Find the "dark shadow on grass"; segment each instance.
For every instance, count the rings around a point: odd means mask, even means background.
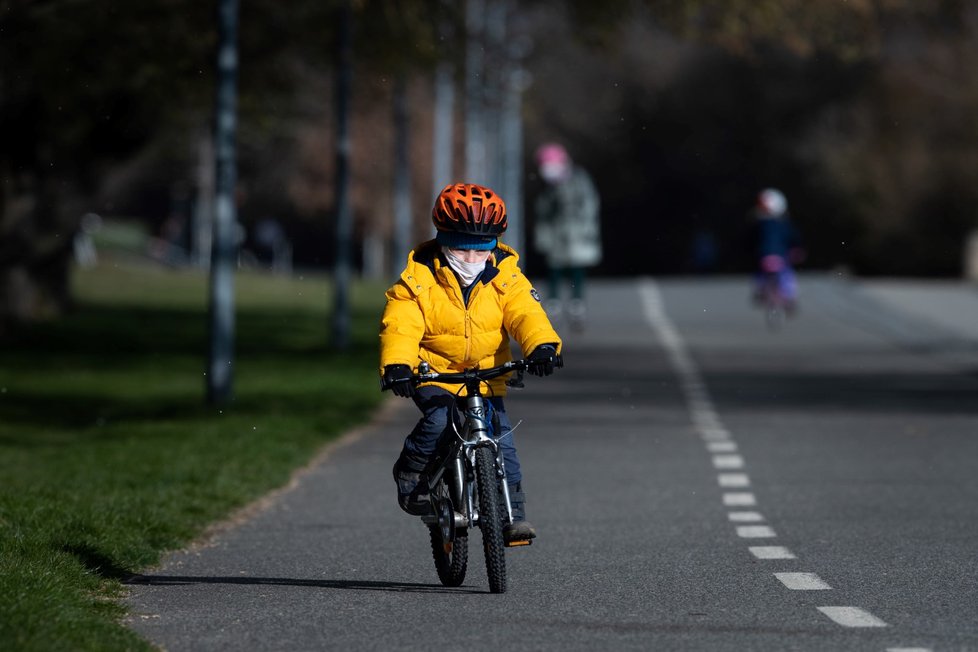
[[[68,318],[17,330],[0,342],[0,350],[33,366],[40,364],[42,368],[61,369],[66,362],[92,361],[106,368],[126,367],[144,358],[185,355],[204,358],[207,350],[207,312],[174,308],[117,307],[84,305]],[[323,355],[331,350],[325,317],[308,311],[289,309],[241,309],[236,312],[236,353],[242,356],[271,354],[302,359],[312,354]],[[376,321],[378,317],[375,311],[354,310],[353,348],[365,347],[374,350],[376,346]]]
[[[62,550],[74,556],[91,572],[106,579],[119,580],[125,580],[133,575],[131,571],[118,565],[112,560],[91,546],[83,544],[69,544],[62,547]]]
[[[25,383],[13,385],[0,399],[0,423],[10,427],[0,438],[0,445],[42,446],[51,438],[35,439],[36,432],[21,436],[17,424],[77,430],[83,437],[56,435],[66,442],[119,436],[101,426],[121,422],[198,421],[215,413],[205,405],[206,315],[199,311],[169,308],[110,307],[86,305],[67,318],[21,330],[0,341],[0,355],[4,360],[4,370],[32,378],[75,373],[90,380],[68,388]],[[312,418],[320,413],[336,369],[373,369],[376,355],[376,314],[362,310],[355,314],[354,342],[347,352],[332,350],[323,317],[301,310],[240,310],[237,316],[236,361],[241,377],[260,378],[264,371],[304,378],[323,376],[323,386],[282,387],[282,391],[259,389],[248,394],[247,383],[240,383],[234,402],[225,409],[240,415],[307,414]],[[145,378],[164,379],[138,392]],[[353,405],[351,410],[370,409],[373,405]],[[122,384],[127,392],[112,391]]]
[[[430,584],[378,581],[352,580],[319,580],[288,578],[246,577],[184,576],[144,575],[138,574],[125,577],[122,583],[130,585],[171,586],[202,584],[223,584],[253,586],[273,585],[318,588],[381,591],[404,593],[480,594],[489,592],[462,587],[451,588],[436,584]]]
[[[19,424],[63,429],[48,436],[39,436],[34,430],[26,431],[8,428],[6,434],[0,429],[0,444],[33,447],[55,444],[130,437],[125,430],[102,427],[123,422],[139,423],[144,422],[169,423],[196,422],[217,416],[217,408],[206,406],[202,400],[203,386],[201,382],[201,397],[161,397],[148,392],[140,397],[116,397],[103,393],[94,393],[81,389],[71,392],[21,391],[14,400],[0,401],[0,420],[7,426]],[[269,391],[238,397],[224,411],[240,417],[251,416],[259,418],[280,414],[304,416],[313,422],[329,412],[330,404],[324,404],[322,395],[313,389],[290,393]],[[344,394],[342,405],[335,408],[351,414],[367,413],[378,402]]]

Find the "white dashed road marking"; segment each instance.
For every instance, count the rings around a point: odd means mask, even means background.
[[[773,574],[787,588],[793,590],[828,590],[832,588],[814,573],[802,572],[782,572]]]
[[[748,549],[756,558],[768,560],[773,559],[796,559],[796,556],[786,548],[781,546],[752,546]]]
[[[762,525],[753,525],[749,526],[737,526],[736,529],[738,536],[742,538],[772,538],[776,537],[774,530],[770,526]]]
[[[730,435],[728,431],[721,427],[717,427],[702,428],[700,430],[700,435],[704,440],[715,441],[721,441],[729,439]]]
[[[745,492],[727,492],[729,493],[724,493],[722,498],[724,506],[752,506],[756,505],[756,499],[753,493]]]
[[[713,467],[722,471],[743,470],[745,462],[729,432],[723,425],[713,406],[705,383],[679,332],[667,315],[658,288],[652,280],[645,280],[639,288],[646,319],[659,340],[681,384],[691,420],[712,456]],[[824,606],[817,609],[842,627],[888,627],[887,623],[858,607],[844,606]],[[780,572],[773,575],[787,588],[793,590],[831,590],[830,586],[814,573],[800,572]],[[758,559],[797,559],[788,549],[780,546],[753,546],[748,549]],[[730,507],[748,507],[756,505],[755,494],[748,492],[724,492],[722,496],[723,505]],[[773,528],[765,525],[736,526],[737,535],[743,538],[776,538]],[[718,482],[721,488],[745,488],[751,486],[747,473],[719,473]],[[730,511],[727,516],[733,523],[759,523],[765,520],[757,511]],[[887,652],[931,652],[929,648],[888,648]]]
[[[885,627],[889,626],[885,622],[866,611],[855,607],[841,606],[824,606],[817,609],[823,613],[838,624],[847,627]]]
[[[735,511],[728,514],[729,520],[733,522],[760,522],[764,520],[763,516],[759,512],[751,511]]]
[[[748,487],[750,484],[749,476],[744,473],[722,473],[718,475],[718,482],[721,487],[730,488],[739,488]]]
[[[744,461],[742,455],[730,454],[713,455],[713,464],[718,469],[741,469],[744,465]]]

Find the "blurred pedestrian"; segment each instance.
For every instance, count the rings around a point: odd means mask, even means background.
[[[79,228],[73,239],[73,250],[76,263],[82,267],[91,267],[97,265],[98,257],[94,237],[101,229],[103,219],[96,213],[86,213],[81,219]]]
[[[536,153],[536,161],[544,187],[535,200],[534,247],[545,257],[549,277],[548,298],[545,306],[549,314],[556,319],[566,312],[573,328],[582,329],[586,315],[585,290],[586,269],[600,263],[602,252],[599,213],[600,199],[590,175],[583,169],[574,165],[564,146],[554,143],[548,143],[539,147]],[[565,303],[561,292],[565,283],[569,284],[569,300]]]
[[[767,277],[772,274],[777,275],[779,291],[786,302],[789,312],[795,309],[797,302],[797,283],[793,266],[803,260],[805,253],[803,248],[800,234],[790,219],[786,197],[781,191],[775,188],[766,188],[758,194],[757,201],[752,211],[752,219],[749,231],[749,243],[756,266],[754,281],[753,296],[756,303],[763,299],[763,290]]]
[[[256,224],[253,231],[254,246],[258,260],[269,267],[273,271],[283,273],[291,273],[292,246],[281,223],[273,217],[265,217]]]

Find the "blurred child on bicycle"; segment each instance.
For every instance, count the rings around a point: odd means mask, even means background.
[[[407,264],[398,281],[385,293],[387,301],[380,327],[380,365],[384,384],[399,396],[412,398],[423,414],[405,441],[393,471],[400,507],[409,514],[422,515],[429,510],[428,488],[420,482],[420,475],[434,453],[440,436],[449,428],[454,395],[461,386],[430,382],[416,387],[412,379],[413,370],[424,360],[434,372],[452,373],[475,367],[487,368],[511,360],[510,337],[514,339],[531,363],[528,371],[539,376],[550,375],[560,360],[561,341],[540,304],[540,297],[519,268],[517,252],[497,240],[507,228],[506,206],[493,190],[476,184],[457,183],[446,186],[435,200],[432,215],[437,238],[419,244],[408,256]],[[502,449],[514,520],[503,529],[506,542],[536,537],[535,528],[526,521],[520,464],[503,401],[507,389],[504,377],[490,382],[491,402],[499,419]]]
[[[759,193],[753,212],[754,219],[751,225],[750,236],[750,243],[757,266],[755,275],[753,297],[755,302],[761,301],[767,275],[774,274],[778,279],[778,288],[787,305],[788,310],[792,311],[796,308],[797,298],[797,284],[793,266],[804,258],[800,235],[788,215],[786,198],[782,192],[774,188],[766,188]]]

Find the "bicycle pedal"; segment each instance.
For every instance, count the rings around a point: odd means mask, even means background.
[[[532,539],[524,539],[522,540],[517,540],[509,541],[505,543],[505,547],[515,547],[528,546],[532,544]]]

